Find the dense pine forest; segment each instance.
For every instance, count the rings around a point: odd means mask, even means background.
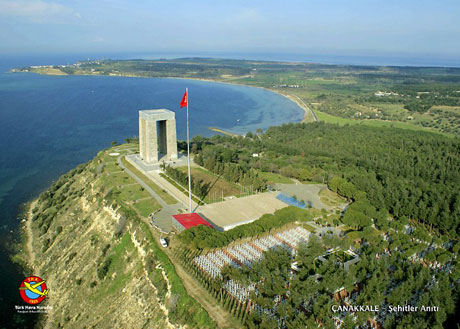
[[[368,127],[363,125],[339,126],[320,122],[308,124],[290,124],[271,128],[263,134],[258,135],[250,133],[245,137],[236,138],[220,136],[216,136],[211,139],[194,138],[194,148],[198,154],[198,160],[213,172],[222,173],[225,166],[230,167],[233,163],[242,173],[257,170],[277,173],[303,181],[321,182],[328,183],[330,188],[352,201],[366,199],[381,214],[389,213],[394,219],[410,220],[424,224],[452,237],[460,233],[460,192],[458,186],[460,179],[460,140],[433,134],[399,129]],[[253,152],[262,153],[259,158],[250,157]]]
[[[390,128],[378,128],[361,125],[341,126],[318,122],[306,124],[290,124],[270,128],[267,132],[235,137],[217,136],[210,138],[195,137],[192,143],[195,159],[209,170],[236,182],[250,176],[260,189],[270,188],[262,176],[263,172],[276,173],[307,184],[316,182],[328,184],[329,188],[348,199],[350,204],[339,219],[345,231],[339,235],[329,234],[319,237],[314,235],[294,253],[281,248],[274,248],[265,252],[261,260],[248,266],[226,265],[221,271],[222,279],[210,281],[209,288],[216,294],[229,282],[240,287],[253,287],[248,298],[258,310],[241,314],[248,328],[313,328],[317,327],[332,328],[367,328],[378,323],[382,328],[456,328],[458,324],[460,287],[459,239],[460,227],[460,140],[435,134]],[[179,238],[194,255],[224,247],[236,240],[262,236],[287,223],[301,223],[312,219],[311,210],[289,207],[252,223],[224,232],[216,232],[206,227],[197,226],[180,234]],[[377,305],[380,311],[350,312],[333,312],[334,307],[348,304],[365,306]],[[317,259],[332,250],[349,250],[357,254],[360,260],[345,269],[346,254],[334,251],[321,262]],[[417,308],[428,307],[428,311],[407,312],[391,310],[394,305],[410,305]]]

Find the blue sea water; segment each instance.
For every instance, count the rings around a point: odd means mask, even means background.
[[[262,89],[206,82],[175,79],[149,79],[112,77],[46,76],[24,73],[6,73],[10,68],[34,65],[67,64],[88,58],[81,55],[31,56],[12,57],[0,56],[0,276],[3,291],[0,295],[0,321],[4,328],[26,328],[34,326],[35,318],[32,314],[20,315],[14,309],[14,305],[24,305],[17,289],[24,278],[21,269],[10,262],[5,246],[17,237],[17,229],[20,220],[17,216],[21,206],[36,196],[63,173],[81,163],[88,161],[101,149],[109,146],[112,141],[122,142],[126,138],[137,134],[137,110],[149,108],[167,108],[176,112],[178,138],[185,138],[185,109],[180,110],[178,105],[185,88],[189,88],[191,134],[212,135],[207,126],[217,127],[240,134],[273,125],[299,121],[304,112],[293,103],[281,96]],[[121,54],[91,54],[91,59],[108,58],[168,58],[198,56],[227,58],[311,62],[338,64],[380,65],[460,66],[459,58],[424,58],[294,54],[200,53],[194,54]]]
[[[301,121],[304,111],[282,96],[263,89],[209,82],[178,79],[157,79],[90,76],[43,76],[30,73],[8,73],[9,68],[32,65],[72,63],[82,58],[50,58],[0,58],[0,239],[2,249],[0,255],[0,276],[2,281],[1,308],[0,317],[13,328],[14,323],[24,321],[16,327],[28,327],[35,319],[28,315],[20,319],[13,306],[23,304],[19,297],[18,287],[24,278],[21,270],[9,261],[5,246],[17,236],[17,229],[20,220],[17,215],[21,205],[35,197],[60,175],[78,165],[91,159],[101,149],[110,146],[112,141],[122,142],[126,138],[138,135],[138,109],[166,108],[176,112],[178,138],[185,139],[186,111],[178,107],[186,86],[189,90],[190,124],[192,136],[200,134],[206,136],[214,134],[208,127],[216,127],[240,134],[283,123]]]

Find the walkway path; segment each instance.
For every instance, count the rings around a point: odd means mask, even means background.
[[[314,121],[319,121],[319,120],[316,114],[312,108],[304,102],[301,98],[296,95],[290,95],[296,98],[303,106],[303,107],[311,112],[313,116]]]
[[[237,329],[242,328],[242,325],[226,310],[220,304],[216,302],[207,290],[202,287],[200,283],[185,270],[180,264],[178,260],[174,258],[171,248],[165,248],[161,246],[159,239],[163,235],[158,233],[158,231],[150,227],[150,231],[158,246],[160,248],[166,253],[174,267],[177,274],[180,278],[189,296],[195,299],[208,313],[214,321],[216,321],[218,328],[225,329]],[[143,221],[147,223],[147,221],[144,217]]]
[[[120,155],[117,159],[117,162],[120,167],[137,182],[161,205],[162,209],[154,215],[153,221],[154,225],[158,227],[162,232],[168,233],[173,230],[172,223],[171,219],[172,215],[179,213],[179,209],[183,208],[183,205],[180,203],[169,205],[153,190],[140,178],[130,170],[124,166],[121,160],[124,155]],[[163,186],[160,187],[164,188]]]
[[[167,205],[162,198],[141,179],[130,170],[124,166],[124,165],[121,160],[124,155],[120,155],[117,159],[117,162],[120,167],[121,168],[127,173],[137,182],[149,193],[155,198],[162,207],[166,207]]]
[[[189,203],[189,199],[187,195],[186,195],[167,180],[165,178],[161,177],[159,173],[155,172],[149,172],[149,174],[155,181],[155,182],[175,197],[175,198],[180,200],[183,205],[187,208],[188,208]],[[198,205],[197,204],[196,202],[192,200],[192,209],[196,209]]]

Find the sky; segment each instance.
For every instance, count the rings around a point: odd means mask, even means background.
[[[194,0],[190,1],[162,0],[109,1],[103,0],[0,0],[0,54],[89,53],[129,52],[134,53],[188,52],[309,53],[375,55],[432,55],[459,58],[460,54],[460,0],[284,0],[280,1],[264,0]]]

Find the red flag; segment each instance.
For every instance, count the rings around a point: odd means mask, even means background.
[[[188,100],[187,97],[187,90],[184,94],[184,95],[181,101],[180,105],[181,109],[182,107],[186,107],[187,105]]]

